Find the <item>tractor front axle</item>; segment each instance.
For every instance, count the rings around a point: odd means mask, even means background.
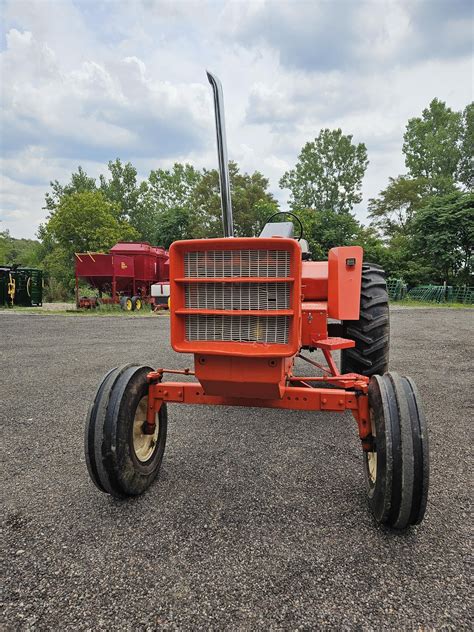
[[[149,434],[153,433],[156,416],[163,403],[175,403],[229,406],[275,408],[295,410],[343,412],[347,410],[351,411],[358,424],[359,434],[364,449],[369,449],[371,429],[369,416],[368,395],[369,378],[356,374],[338,375],[330,375],[314,377],[290,375],[288,379],[289,384],[283,387],[283,392],[281,398],[267,399],[240,397],[226,397],[215,395],[207,395],[199,382],[163,382],[164,373],[191,375],[195,374],[188,369],[180,370],[158,369],[147,376],[149,384],[147,425]],[[311,386],[311,383],[324,383],[336,386],[328,388]]]

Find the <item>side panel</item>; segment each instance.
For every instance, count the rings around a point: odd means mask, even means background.
[[[302,292],[304,301],[323,301],[327,300],[328,294],[328,262],[324,261],[302,261]]]
[[[195,355],[195,374],[207,395],[220,395],[228,397],[249,397],[257,399],[275,399],[281,397],[284,389],[286,376],[292,364],[293,358],[257,358],[207,355]]]
[[[328,317],[341,320],[358,320],[360,308],[361,275],[362,271],[363,250],[360,246],[337,247],[330,250],[328,256]]]
[[[122,255],[113,255],[113,265],[114,275],[117,277],[125,277],[132,278],[135,274],[134,260],[133,257],[126,256]]]
[[[313,348],[316,341],[328,338],[327,323],[327,302],[303,302],[302,307],[302,348]]]
[[[76,253],[76,259],[75,264],[77,276],[81,278],[100,277],[113,277],[111,276],[133,277],[134,273],[134,264],[132,257],[121,255],[114,255],[98,253]]]

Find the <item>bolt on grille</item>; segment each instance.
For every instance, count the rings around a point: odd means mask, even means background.
[[[288,344],[289,317],[283,316],[234,316],[228,315],[210,316],[194,314],[186,316],[186,340],[191,341],[218,341],[241,342],[254,342]]]
[[[203,251],[193,251],[185,253],[185,276],[189,278],[259,277],[275,278],[280,277],[288,277],[290,273],[290,252],[283,250],[250,250]]]
[[[290,303],[290,283],[279,282],[245,283],[232,283],[193,283],[185,284],[185,307],[193,309],[242,310],[274,310],[289,309]]]

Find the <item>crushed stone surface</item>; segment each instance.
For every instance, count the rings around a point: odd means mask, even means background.
[[[180,368],[192,365],[191,357],[175,354],[169,346],[169,319],[37,317],[8,313],[0,319],[3,532],[1,537],[3,576],[3,627],[7,630],[169,630],[173,629],[294,630],[460,630],[473,628],[468,568],[471,479],[473,314],[471,310],[398,310],[392,313],[391,369],[414,377],[424,401],[431,441],[431,487],[424,524],[400,534],[378,526],[367,510],[360,445],[351,415],[236,408],[170,405],[167,448],[159,478],[142,498],[119,502],[99,492],[88,478],[83,451],[85,415],[99,379],[112,367],[129,362]]]

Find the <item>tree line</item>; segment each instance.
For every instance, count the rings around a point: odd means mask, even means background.
[[[290,190],[289,209],[300,217],[314,259],[324,259],[330,247],[359,244],[365,249],[365,260],[382,265],[389,276],[402,278],[411,285],[422,283],[472,283],[472,249],[474,230],[474,102],[461,111],[454,111],[435,98],[421,115],[408,120],[403,139],[406,173],[391,177],[385,189],[368,202],[369,226],[362,225],[353,214],[354,206],[362,201],[362,182],[369,163],[366,146],[339,130],[322,129],[314,140],[304,145],[293,168],[282,176],[279,187]],[[143,240],[166,247],[178,239],[217,237],[222,235],[218,172],[178,163],[171,168],[152,170],[146,180],[140,181],[135,167],[118,159],[108,162],[107,173],[96,180],[79,167],[66,185],[54,180],[45,196],[46,219],[38,231],[39,242],[13,239],[6,231],[0,232],[0,261],[42,266],[48,275],[51,295],[64,299],[73,289],[74,251],[106,251],[119,240]],[[269,181],[261,172],[242,173],[238,165],[231,161],[229,167],[236,236],[254,236],[259,234],[269,216],[279,210],[279,204],[268,189]]]

